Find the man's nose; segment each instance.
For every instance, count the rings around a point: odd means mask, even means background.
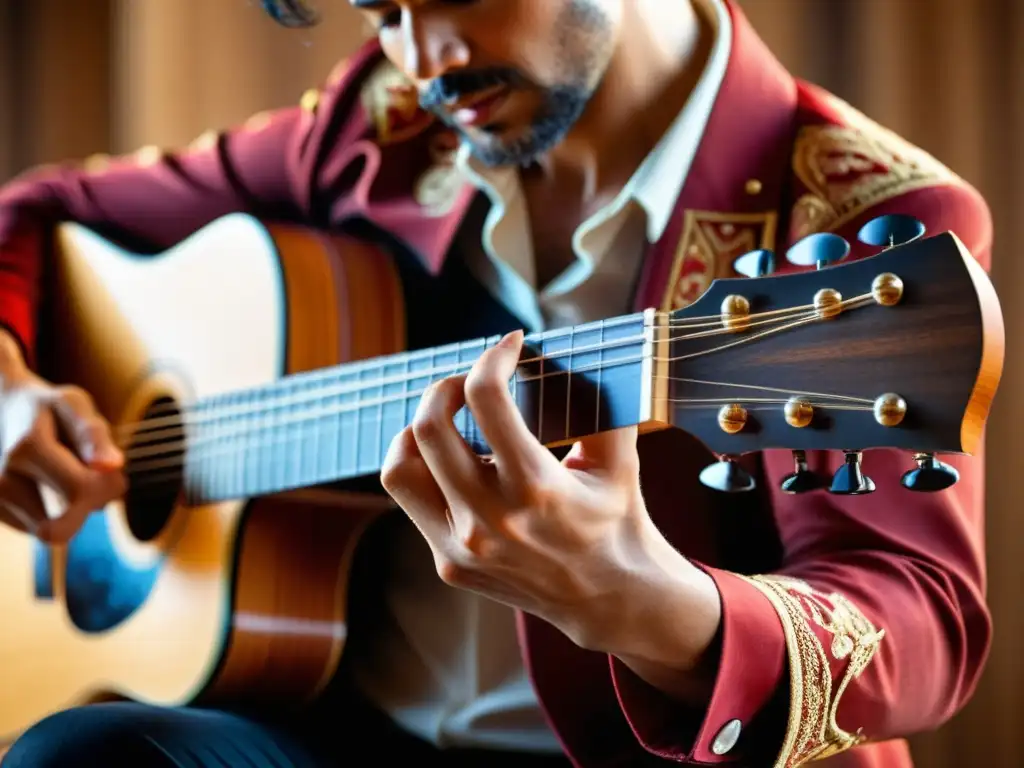
[[[414,12],[407,11],[403,16],[402,22],[403,70],[408,77],[418,81],[428,81],[443,75],[453,70],[467,66],[469,62],[469,48],[450,22],[439,18],[428,18]]]

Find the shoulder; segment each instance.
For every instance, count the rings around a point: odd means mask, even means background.
[[[793,189],[790,228],[790,242],[813,232],[841,230],[879,214],[896,210],[925,220],[931,231],[951,229],[963,238],[972,240],[975,249],[989,247],[991,223],[988,206],[978,191],[935,157],[818,86],[798,81],[797,129],[792,156]]]

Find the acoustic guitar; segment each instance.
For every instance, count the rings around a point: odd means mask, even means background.
[[[376,248],[349,238],[232,215],[214,222],[160,255],[134,255],[77,224],[63,224],[55,233],[52,316],[61,343],[50,378],[88,389],[126,448],[130,489],[125,498],[93,513],[67,546],[51,547],[0,526],[0,666],[0,745],[50,713],[83,703],[119,697],[166,705],[237,699],[299,703],[316,696],[338,666],[346,639],[346,582],[354,550],[368,524],[391,506],[382,493],[348,491],[347,481],[377,476],[390,441],[409,421],[427,384],[466,369],[497,336],[417,351],[404,350],[403,290],[393,264]],[[846,259],[851,245],[832,234],[811,235],[778,260],[767,250],[745,255],[734,266],[743,277],[716,280],[697,302],[678,312],[647,311],[527,336],[519,370],[508,385],[528,425],[545,445],[558,446],[599,431],[637,424],[644,431],[678,428],[700,439],[716,459],[700,479],[724,492],[749,490],[754,484],[735,458],[770,448],[794,451],[794,474],[784,481],[790,493],[868,493],[873,485],[860,471],[861,451],[884,447],[906,449],[916,456],[902,477],[907,493],[943,490],[957,479],[941,455],[976,451],[1003,368],[1004,332],[1000,307],[989,278],[953,232],[927,236],[913,220],[885,216],[865,227],[860,238],[880,248],[870,258]],[[816,478],[802,459],[814,450],[847,450],[847,463],[834,478]],[[465,408],[454,420],[475,451],[488,450]]]

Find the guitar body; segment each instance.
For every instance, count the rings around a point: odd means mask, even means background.
[[[54,548],[0,526],[0,673],[0,749],[46,715],[77,705],[115,697],[166,705],[267,701],[277,708],[314,699],[336,671],[347,637],[347,583],[357,545],[370,523],[393,505],[374,483],[391,440],[407,425],[425,388],[476,360],[513,318],[487,312],[491,298],[463,290],[458,273],[448,274],[459,311],[407,272],[404,286],[390,257],[362,242],[232,215],[218,220],[162,254],[144,257],[119,248],[79,225],[65,225],[57,232],[47,307],[55,344],[41,356],[44,376],[88,390],[126,448],[130,486],[125,499],[93,513],[68,545]],[[756,481],[732,459],[774,448],[793,450],[794,470],[783,490],[861,496],[875,487],[861,470],[862,451],[884,448],[912,451],[915,467],[895,467],[906,493],[936,493],[958,482],[958,473],[938,456],[976,452],[1002,372],[1005,336],[999,302],[988,278],[953,232],[895,243],[891,216],[874,222],[890,245],[872,256],[794,273],[716,280],[696,303],[672,313],[649,310],[529,335],[509,392],[528,430],[544,445],[555,447],[616,427],[680,428],[723,459],[700,472],[700,482],[719,491],[751,491]],[[462,408],[453,425],[474,450],[488,451],[471,413]],[[844,460],[825,475],[805,460],[814,451],[844,451]],[[833,236],[821,233],[801,242],[815,255],[835,252]],[[431,323],[406,325],[405,312],[431,314]]]
[[[0,526],[0,611],[5,629],[0,634],[0,745],[8,744],[42,717],[75,705],[118,697],[170,706],[272,695],[276,704],[305,701],[316,695],[336,670],[346,637],[347,569],[362,531],[388,505],[385,497],[314,490],[191,507],[175,496],[153,506],[118,502],[95,512],[67,547],[47,548],[32,538]],[[155,404],[185,401],[272,382],[284,375],[401,351],[405,328],[401,289],[389,259],[370,246],[301,229],[266,226],[244,215],[227,216],[161,255],[141,256],[118,249],[85,228],[67,224],[58,231],[54,259],[54,321],[60,349],[45,372],[53,381],[76,384],[88,391],[115,429],[130,430]]]

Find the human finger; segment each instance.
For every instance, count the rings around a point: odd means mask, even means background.
[[[522,331],[507,334],[496,346],[486,350],[474,364],[467,376],[465,388],[466,401],[482,434],[492,450],[495,461],[501,470],[514,473],[521,478],[533,476],[546,467],[557,464],[552,455],[529,429],[509,390],[508,383],[515,373],[521,352],[523,340]]]
[[[69,439],[82,461],[97,469],[120,469],[124,463],[124,455],[115,443],[109,423],[102,417],[88,393],[78,387],[65,386],[54,388],[51,405]]]
[[[31,535],[35,535],[46,513],[35,481],[8,469],[0,477],[0,518],[8,525]]]
[[[454,425],[454,416],[465,404],[464,386],[466,376],[452,376],[433,384],[424,392],[411,424],[411,430],[419,453],[450,505],[475,507],[484,488],[482,477],[483,464]]]
[[[403,510],[427,541],[435,547],[440,547],[452,530],[447,516],[448,502],[421,454],[411,428],[406,427],[392,441],[382,464],[381,483],[385,490]]]

